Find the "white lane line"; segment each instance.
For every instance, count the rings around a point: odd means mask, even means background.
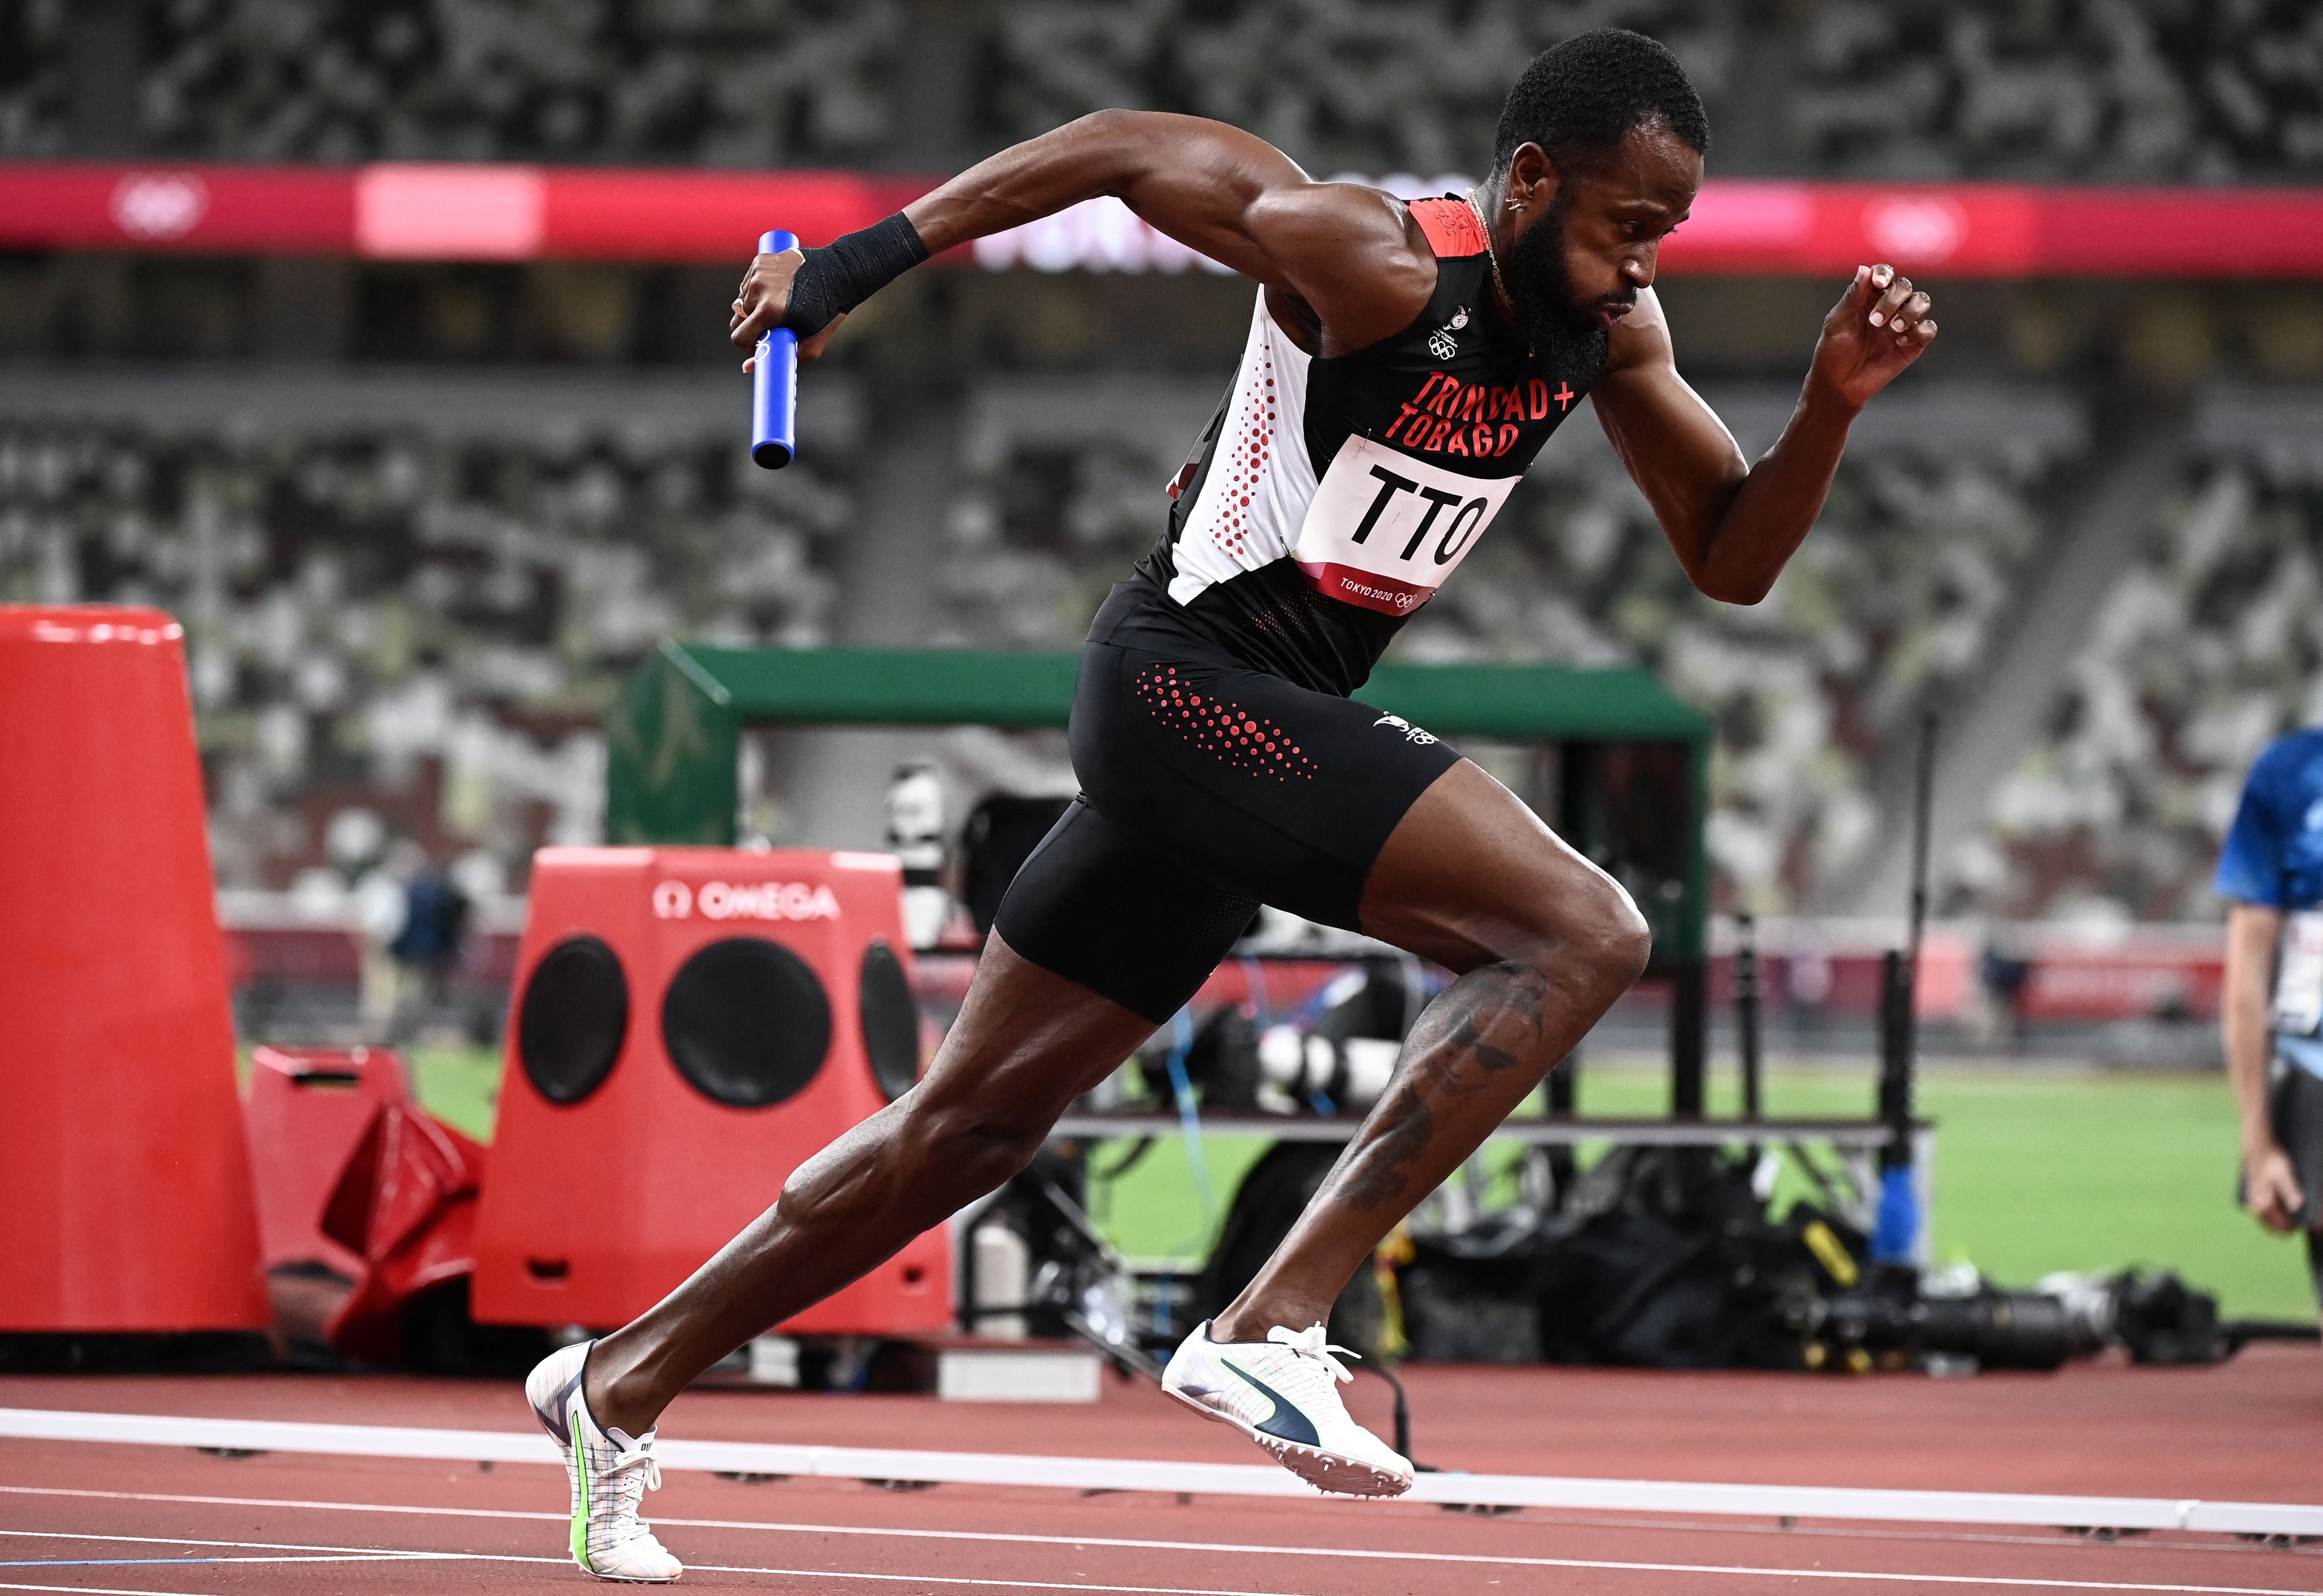
[[[2308,1589],[1976,1575],[1398,1551],[1079,1536],[1046,1536],[982,1532],[882,1529],[861,1527],[722,1520],[659,1519],[661,1525],[847,1536],[1004,1542],[1070,1547],[1198,1552],[1215,1555],[1328,1557],[1606,1572],[1648,1572],[1782,1579],[1850,1580],[1875,1583],[1991,1586],[2028,1589],[2165,1593],[2169,1596],[2316,1596]],[[730,1565],[688,1564],[702,1571],[801,1577],[1045,1589],[1143,1592],[1148,1596],[1285,1596],[1279,1593],[976,1579]],[[131,1500],[326,1509],[355,1504],[207,1498],[0,1486],[0,1491],[21,1494],[94,1496]],[[501,1553],[412,1553],[413,1557],[531,1564],[560,1564],[566,1559]],[[277,1544],[80,1533],[72,1538],[207,1546],[269,1547]],[[562,1516],[483,1509],[452,1509],[461,1516],[540,1518]],[[434,1509],[399,1507],[395,1511],[428,1512]]]
[[[1423,1474],[1401,1500],[1414,1502],[1830,1519],[2323,1535],[2323,1504],[2207,1502],[2197,1500],[1639,1481],[1479,1474]],[[656,1454],[663,1468],[1018,1486],[1312,1498],[1319,1493],[1287,1471],[1271,1466],[679,1440],[660,1442]],[[443,1460],[554,1463],[554,1447],[540,1432],[474,1431],[0,1408],[0,1436]]]
[[[1017,1577],[1002,1580],[928,1574],[889,1573],[860,1571],[688,1564],[694,1572],[728,1572],[750,1575],[987,1588],[1070,1591],[1118,1593],[1122,1596],[1299,1596],[1294,1592],[1216,1588],[1135,1585],[1074,1581],[1041,1581]],[[231,1557],[203,1559],[207,1563],[406,1562],[465,1562],[563,1565],[570,1557],[509,1554],[381,1551],[365,1548],[335,1548],[344,1555],[294,1557]],[[0,1534],[41,1538],[209,1547],[271,1546],[272,1543],[114,1534],[0,1530]],[[0,1584],[0,1589],[85,1589],[81,1587],[42,1587]]]
[[[739,1574],[814,1580],[904,1583],[921,1587],[934,1586],[1099,1592],[1104,1596],[1308,1596],[1302,1592],[1216,1588],[1172,1587],[1005,1580],[982,1580],[935,1575],[876,1573],[831,1570],[728,1566],[688,1564],[686,1568],[693,1573],[735,1573]],[[75,1592],[81,1596],[221,1596],[216,1592],[163,1591],[152,1590],[0,1582],[0,1591]],[[570,1558],[498,1557],[491,1561],[570,1564]]]
[[[1306,1596],[1299,1592],[1222,1588],[1176,1587],[1033,1580],[1017,1577],[993,1579],[822,1569],[770,1568],[707,1564],[687,1564],[692,1571],[829,1580],[1008,1590],[1079,1591],[1115,1593],[1124,1596]]]
[[[131,1491],[0,1484],[0,1494],[195,1505],[269,1508],[363,1513],[556,1522],[569,1525],[570,1513],[542,1510],[426,1506],[403,1504]],[[652,1522],[719,1527],[722,1521],[666,1519],[656,1516]]]
[[[191,1558],[0,1561],[0,1568],[36,1568],[188,1564],[216,1565],[254,1564],[335,1564],[360,1562],[406,1562],[461,1557],[461,1554],[435,1554],[423,1558],[399,1552],[334,1555],[250,1556],[213,1556]]]
[[[159,1545],[230,1548],[234,1550],[363,1555],[427,1560],[461,1557],[462,1553],[255,1541],[124,1534],[117,1532],[79,1532],[11,1527],[0,1527],[0,1536],[44,1540],[103,1542],[115,1544]]]
[[[1229,1546],[1169,1541],[1104,1541],[1083,1536],[1045,1536],[1013,1533],[896,1528],[656,1516],[652,1522],[676,1527],[944,1539],[984,1539],[1027,1544],[1107,1545],[1162,1549],[1243,1550],[1275,1555],[1456,1561],[1462,1555],[1344,1548],[1306,1548],[1280,1546]],[[2066,1546],[2053,1535],[2028,1536],[1928,1529],[1896,1530],[1857,1526],[1768,1525],[1562,1516],[1522,1520],[1540,1526],[1629,1530],[1657,1534],[1683,1531],[1725,1535],[2055,1547]],[[0,1493],[242,1507],[262,1507],[376,1514],[436,1516],[568,1523],[569,1515],[553,1511],[101,1491],[83,1488],[47,1488],[0,1484]],[[2236,1543],[2218,1544],[2165,1540],[2140,1542],[2139,1550],[2238,1555],[2284,1555],[2315,1556],[2316,1553]]]

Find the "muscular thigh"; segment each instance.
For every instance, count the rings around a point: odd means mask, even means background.
[[[1382,849],[1409,808],[1459,757],[1433,736],[1372,706],[1312,690],[1224,659],[1094,643],[1084,652],[1070,729],[1075,769],[1092,806],[1138,844],[1220,891],[1270,903],[1320,922],[1357,930],[1366,880]]]
[[[1621,929],[1637,917],[1618,885],[1551,832],[1518,798],[1426,730],[1378,710],[1217,658],[1095,642],[1083,654],[1072,720],[1072,753],[1084,794],[1021,871],[1001,911],[999,931],[1022,956],[1161,1024],[1198,989],[1262,903],[1388,940],[1458,970]]]
[[[1017,873],[997,913],[995,932],[1024,959],[1145,1020],[1149,1029],[1165,1025],[1207,979],[1260,907],[1257,897],[1221,887],[1142,842],[1083,798],[1077,799]]]
[[[1383,846],[1367,881],[1362,903],[1362,928],[1368,933],[1460,972],[1499,959],[1528,957],[1581,931],[1598,935],[1607,927],[1641,927],[1622,887],[1556,834],[1524,803],[1471,761],[1462,760],[1450,768],[1410,805]]]
[[[1003,1123],[1017,1120],[1044,1130],[1071,1101],[1109,1075],[1152,1031],[1151,1023],[1112,1000],[1020,955],[996,930],[987,944],[961,1009],[920,1087],[896,1105],[939,1111],[973,1103],[983,1118]]]

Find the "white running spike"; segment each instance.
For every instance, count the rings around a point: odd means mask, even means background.
[[[601,1579],[629,1582],[669,1582],[679,1578],[684,1567],[657,1540],[638,1513],[644,1491],[661,1484],[652,1431],[633,1440],[620,1431],[601,1429],[589,1412],[583,1391],[583,1377],[591,1342],[558,1349],[533,1370],[525,1385],[534,1415],[556,1442],[571,1481],[571,1551],[578,1566]]]
[[[1163,1374],[1163,1392],[1207,1417],[1234,1426],[1273,1455],[1283,1466],[1324,1491],[1361,1496],[1397,1496],[1409,1489],[1415,1476],[1411,1463],[1349,1417],[1336,1388],[1354,1377],[1335,1354],[1357,1355],[1328,1344],[1321,1324],[1299,1332],[1274,1326],[1265,1342],[1220,1344],[1210,1339],[1207,1321],[1182,1342]]]

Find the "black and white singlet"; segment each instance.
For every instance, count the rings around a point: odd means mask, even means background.
[[[1207,629],[1253,664],[1318,690],[1344,695],[1360,685],[1400,625],[1431,598],[1474,548],[1546,441],[1586,392],[1604,361],[1604,335],[1575,336],[1559,348],[1530,353],[1491,309],[1492,265],[1483,228],[1464,199],[1419,200],[1409,208],[1437,254],[1438,280],[1427,307],[1403,332],[1351,354],[1311,357],[1275,322],[1260,293],[1236,382],[1172,511],[1168,533],[1140,569]]]
[[[1262,903],[1354,930],[1372,863],[1409,807],[1459,757],[1427,730],[1350,700],[1396,632],[1466,558],[1543,445],[1602,369],[1603,335],[1562,338],[1559,348],[1531,352],[1492,307],[1492,266],[1482,225],[1464,200],[1417,201],[1410,209],[1437,257],[1437,283],[1425,309],[1400,334],[1347,355],[1308,356],[1275,321],[1261,291],[1237,378],[1188,474],[1180,473],[1163,539],[1100,609],[1081,661],[1070,736],[1081,796],[1016,876],[995,928],[1015,952],[1161,1024],[1193,995]]]

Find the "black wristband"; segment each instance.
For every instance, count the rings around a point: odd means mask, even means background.
[[[804,249],[803,263],[792,281],[786,310],[780,324],[805,340],[820,333],[837,316],[854,308],[894,279],[928,258],[928,250],[909,218],[899,211],[872,226],[843,235],[829,246]]]

